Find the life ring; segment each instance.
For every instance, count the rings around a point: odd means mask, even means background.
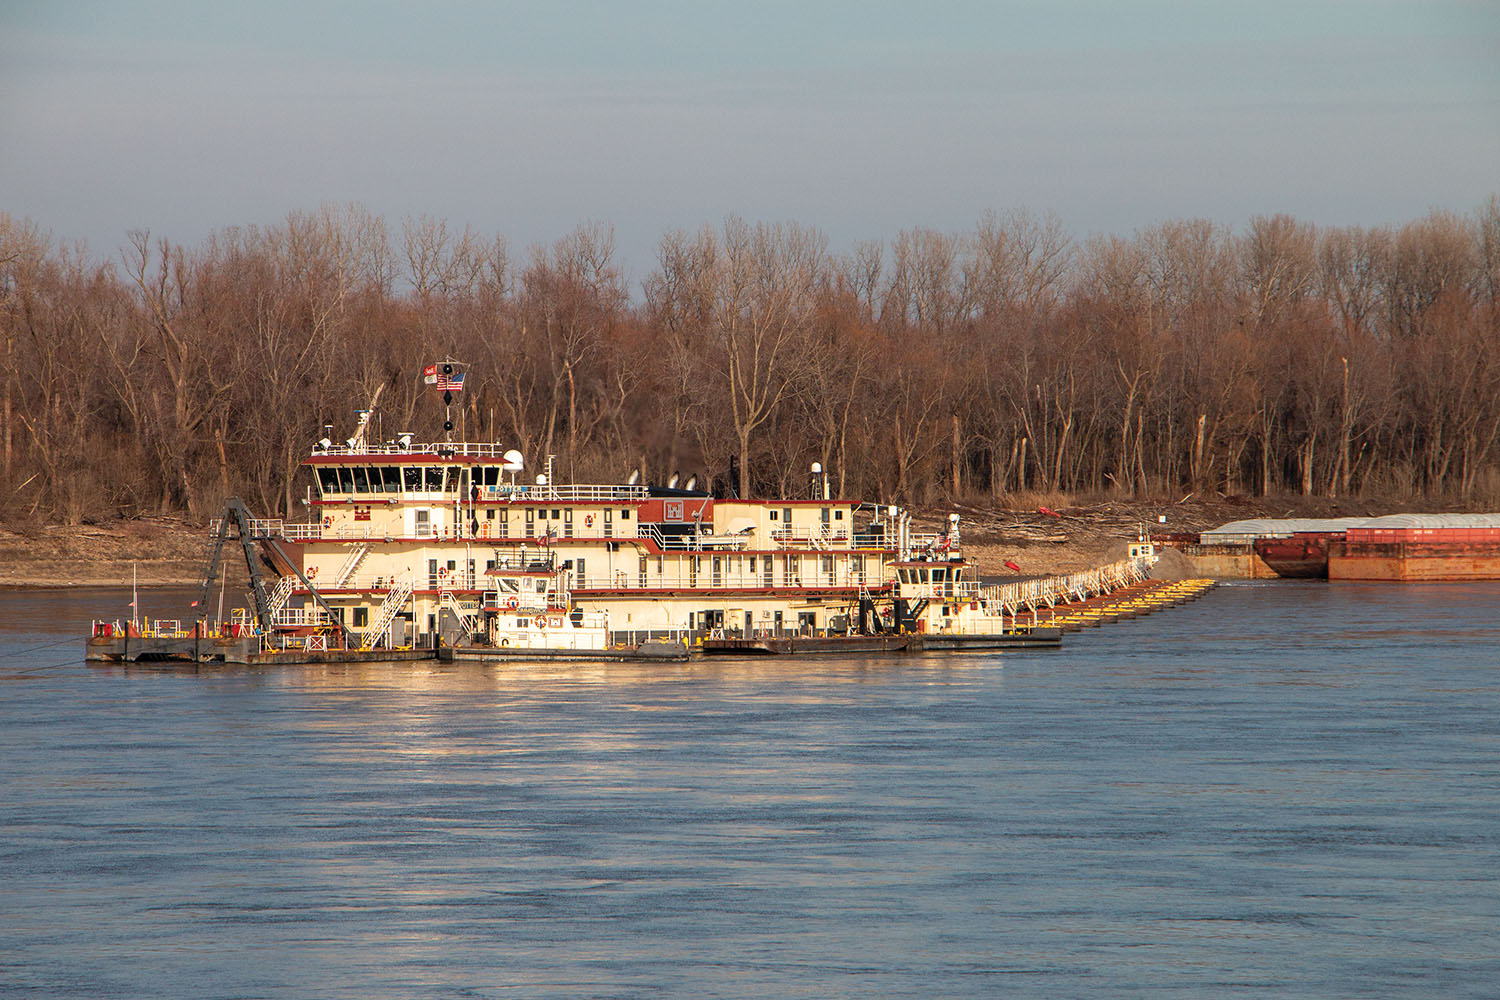
[[[438,580],[444,580],[448,579],[448,566],[440,566],[438,569]]]
[[[310,580],[315,579],[318,573],[318,568],[315,566],[308,569],[305,576]]]
[[[323,518],[322,524],[325,529],[331,527],[334,519],[330,515]]]
[[[592,527],[594,522],[594,516],[591,514],[587,514],[585,517],[585,527]]]
[[[505,600],[504,607],[509,610],[513,610],[518,607],[518,598],[512,597]]]
[[[537,615],[534,620],[534,625],[538,628],[545,628],[547,625],[547,619],[545,615]]]

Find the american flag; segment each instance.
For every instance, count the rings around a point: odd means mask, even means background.
[[[438,390],[455,391],[463,391],[465,373],[445,373],[443,365],[432,364],[425,367],[423,372],[425,384],[429,385]]]

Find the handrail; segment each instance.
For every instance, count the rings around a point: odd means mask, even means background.
[[[1022,606],[1033,611],[1042,606],[1052,608],[1058,604],[1086,600],[1090,597],[1111,592],[1146,578],[1154,561],[1150,557],[1139,556],[1092,569],[1064,575],[986,587],[980,592],[981,600],[988,605],[995,605],[1013,614]]]

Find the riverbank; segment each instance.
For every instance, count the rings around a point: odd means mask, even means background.
[[[1076,501],[1066,497],[1013,497],[1008,505],[959,504],[918,509],[917,518],[924,530],[944,530],[949,512],[960,513],[962,550],[986,578],[1064,574],[1094,567],[1125,557],[1126,546],[1142,532],[1197,532],[1235,520],[1256,517],[1316,517],[1373,515],[1420,507],[1360,501],[1338,503],[1318,498],[1188,498],[1178,500]],[[130,585],[171,586],[191,585],[200,579],[208,529],[177,517],[155,517],[92,525],[28,527],[20,532],[0,525],[0,587],[53,587]],[[244,577],[242,560],[225,558],[232,580]]]

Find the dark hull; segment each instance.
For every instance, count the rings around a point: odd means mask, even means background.
[[[1032,648],[1054,648],[1061,644],[1061,631],[1054,628],[1040,628],[1027,632],[986,635],[964,635],[911,633],[869,636],[800,637],[746,639],[707,639],[701,644],[702,654],[744,656],[917,652],[939,650],[951,651]]]
[[[1280,578],[1327,579],[1329,575],[1329,544],[1333,533],[1299,533],[1286,538],[1258,538],[1254,543],[1254,551]]]

